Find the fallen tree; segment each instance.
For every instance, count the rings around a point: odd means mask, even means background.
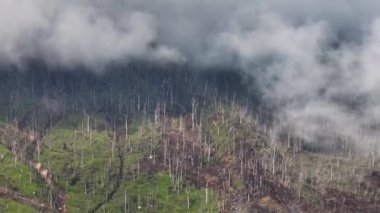
[[[25,196],[18,192],[12,190],[8,188],[0,187],[0,197],[5,197],[20,203],[29,205],[36,209],[46,212],[54,212],[48,207],[50,206],[46,204],[39,199]]]

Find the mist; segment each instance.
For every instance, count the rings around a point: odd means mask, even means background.
[[[104,1],[96,0],[69,1],[25,0],[0,0],[0,60],[2,64],[11,64],[26,71],[25,61],[36,58],[53,67],[59,66],[68,68],[85,67],[97,73],[107,72],[106,66],[113,63],[127,63],[134,60],[141,60],[151,63],[175,63],[203,67],[223,66],[235,67],[253,76],[258,87],[263,94],[263,101],[274,110],[275,121],[274,128],[278,133],[289,129],[308,143],[330,144],[340,138],[354,142],[358,147],[380,153],[377,131],[380,120],[380,63],[378,59],[380,55],[380,2],[373,0],[354,1],[346,0],[319,1],[315,0],[250,0],[227,0],[211,1],[189,0],[185,1],[165,0],[160,1],[134,0],[127,1],[119,0]]]

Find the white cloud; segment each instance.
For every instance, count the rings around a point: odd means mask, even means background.
[[[110,62],[123,62],[135,59],[159,62],[191,63],[197,65],[231,64],[240,67],[255,77],[266,100],[278,108],[278,115],[284,123],[308,124],[314,132],[320,127],[319,123],[309,117],[319,117],[329,121],[332,125],[331,132],[357,137],[356,133],[370,122],[380,122],[380,61],[380,22],[378,18],[380,9],[380,1],[370,0],[333,0],[329,1],[311,0],[240,0],[224,0],[212,1],[190,0],[183,1],[173,0],[154,1],[148,0],[112,0],[108,1],[92,0],[0,0],[0,61],[21,65],[26,58],[39,58],[49,64],[69,67],[76,66],[85,66],[97,72]],[[363,141],[375,141],[360,135]]]

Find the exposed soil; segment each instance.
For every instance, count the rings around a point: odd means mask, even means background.
[[[380,206],[380,201],[370,200],[360,197],[358,197],[350,193],[342,191],[335,189],[327,189],[326,195],[323,196],[325,203],[324,209],[328,209],[331,212],[348,212],[346,213],[363,212],[374,213],[379,212]]]
[[[217,161],[204,162],[208,155],[213,156],[216,154],[213,149],[208,149],[206,145],[198,141],[196,132],[188,125],[186,131],[180,131],[172,129],[168,126],[166,131],[161,139],[160,144],[154,152],[154,160],[147,157],[143,158],[140,162],[140,169],[148,173],[163,171],[167,171],[173,176],[186,180],[198,188],[209,188],[220,193],[225,201],[223,211],[226,212],[238,212],[242,211],[255,212],[377,212],[380,208],[379,201],[369,200],[341,191],[334,189],[327,189],[325,194],[321,195],[323,200],[321,205],[315,205],[302,198],[298,198],[293,190],[279,182],[271,172],[264,168],[260,157],[256,152],[254,147],[242,139],[237,139],[234,141],[237,152],[234,154],[227,154],[223,156]],[[378,179],[377,172],[367,176],[365,179],[373,185],[377,184]],[[243,185],[241,189],[237,189],[234,185],[238,179],[243,180]]]
[[[297,197],[292,189],[283,185],[276,178],[263,164],[261,157],[253,146],[242,138],[236,138],[234,142],[235,153],[226,153],[215,160],[215,148],[199,139],[197,130],[192,129],[191,118],[185,118],[184,129],[171,128],[170,123],[164,119],[166,129],[159,141],[160,145],[154,150],[153,156],[146,156],[140,160],[140,170],[152,175],[158,172],[166,171],[177,179],[185,180],[198,188],[209,188],[219,193],[224,201],[222,211],[227,212],[235,211],[237,212],[245,210],[249,212],[377,212],[380,207],[379,201],[367,199],[336,189],[326,189],[322,196],[321,204],[317,206]],[[37,146],[41,147],[42,136],[36,136],[29,132],[23,131],[12,125],[1,125],[0,134],[7,143],[6,145],[16,157],[38,173],[41,178],[50,188],[53,192],[54,198],[53,210],[39,199],[27,197],[19,193],[6,188],[0,188],[0,196],[6,197],[18,202],[26,204],[43,211],[66,213],[67,210],[65,206],[67,198],[65,191],[54,181],[53,174],[39,163],[34,162],[30,154],[34,152]],[[119,172],[115,184],[104,200],[97,204],[88,212],[93,213],[100,209],[103,205],[111,200],[119,188],[123,177],[124,159],[123,152],[118,149],[120,163]],[[380,171],[375,171],[363,178],[362,187],[374,189],[374,194],[380,187]],[[214,117],[214,124],[220,122],[221,117]],[[60,118],[53,118],[51,122],[56,123]],[[51,124],[46,126],[45,133],[49,130]],[[120,136],[118,135],[116,140],[120,143]]]
[[[168,171],[172,176],[186,180],[198,188],[209,188],[224,196],[224,211],[240,211],[244,209],[252,209],[257,207],[257,198],[268,196],[280,205],[284,209],[288,211],[290,205],[296,202],[291,191],[274,180],[268,172],[263,169],[261,163],[252,146],[244,141],[236,139],[235,143],[237,154],[227,154],[217,161],[213,161],[207,162],[208,156],[213,156],[216,154],[214,149],[205,144],[201,144],[197,138],[197,131],[191,130],[188,124],[188,129],[182,132],[168,128],[161,139],[160,145],[154,152],[154,160],[147,157],[140,161],[140,166],[142,170],[148,173],[162,171]],[[236,189],[235,185],[237,180],[242,180],[242,189]],[[244,206],[239,205],[244,202]]]

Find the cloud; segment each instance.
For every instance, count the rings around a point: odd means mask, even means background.
[[[116,60],[124,60],[129,57],[145,56],[149,50],[149,43],[155,40],[156,34],[152,17],[147,14],[135,12],[123,17],[123,23],[118,25],[107,17],[99,15],[94,11],[75,8],[69,8],[62,13],[55,24],[54,30],[44,45],[47,51],[52,51],[54,56],[51,60],[56,60],[63,65],[75,65],[83,63],[87,65],[99,66],[105,62]]]
[[[363,36],[362,28],[368,26],[377,15],[380,4],[372,0],[364,0],[360,2],[349,0],[335,0],[324,3],[317,0],[286,0],[282,1],[270,0],[241,0],[237,2],[232,0],[207,1],[193,0],[182,1],[170,0],[155,1],[145,0],[112,0],[108,1],[92,0],[58,0],[54,1],[42,0],[21,0],[16,2],[11,0],[0,0],[0,52],[2,60],[18,64],[28,58],[42,58],[49,63],[71,66],[80,63],[91,67],[95,67],[116,61],[127,61],[134,58],[145,59],[157,58],[157,55],[163,54],[165,60],[211,65],[223,60],[225,52],[219,53],[218,43],[220,35],[228,33],[233,34],[228,30],[253,29],[261,22],[262,28],[267,24],[261,18],[269,14],[290,26],[302,30],[302,26],[313,25],[317,23],[324,23],[332,29],[334,34],[345,39],[360,41]],[[152,42],[161,47],[151,48]],[[277,23],[267,23],[272,25]],[[276,22],[268,19],[267,21]]]
[[[365,144],[379,144],[372,128],[380,122],[380,73],[380,18],[378,14],[380,10],[380,2],[373,0],[332,0],[328,1],[314,0],[213,0],[209,1],[193,0],[180,1],[176,0],[153,1],[149,0],[65,0],[50,1],[46,0],[0,0],[0,62],[22,66],[25,60],[37,58],[53,66],[73,67],[84,66],[96,72],[103,71],[107,64],[117,62],[124,63],[135,59],[158,63],[187,63],[197,66],[212,66],[221,65],[237,67],[254,76],[266,103],[275,109],[275,117],[281,121],[274,128],[282,129],[293,125],[295,133],[303,137],[306,141],[317,142],[322,140],[320,135],[325,135],[323,141],[334,141],[337,135]]]
[[[169,48],[164,44],[157,44],[154,50],[150,45],[158,39],[156,21],[153,15],[139,10],[128,9],[116,15],[104,11],[96,4],[85,1],[74,2],[70,1],[55,1],[54,3],[44,0],[29,1],[25,0],[18,1],[0,0],[0,57],[2,61],[21,66],[24,60],[33,58],[42,59],[48,64],[67,67],[84,66],[96,71],[101,70],[106,64],[119,61],[124,62],[134,58],[154,60],[159,58],[168,61],[185,61],[185,56],[181,55],[174,47]]]
[[[39,32],[47,28],[49,24],[40,10],[41,5],[39,1],[34,2],[25,0],[15,1],[10,1],[0,0],[0,7],[0,55],[2,60],[8,60],[14,63],[19,63],[20,58],[29,56],[34,53],[33,48],[34,37]]]
[[[331,145],[343,141],[354,142],[360,149],[373,152],[380,152],[380,146],[377,135],[380,112],[380,87],[378,83],[380,79],[380,64],[377,60],[380,56],[380,19],[374,18],[367,28],[363,27],[362,38],[352,40],[340,40],[338,34],[329,22],[324,20],[295,24],[277,14],[269,13],[261,13],[257,18],[252,28],[239,27],[239,22],[233,22],[234,25],[219,35],[218,48],[237,57],[241,68],[255,77],[264,95],[265,101],[275,108],[276,122],[274,126],[278,132],[291,129],[295,135],[302,138],[305,142]]]
[[[175,49],[163,46],[162,46],[153,51],[153,57],[154,61],[159,62],[174,62],[178,63],[178,62],[182,63],[186,62],[186,57],[179,52]]]

